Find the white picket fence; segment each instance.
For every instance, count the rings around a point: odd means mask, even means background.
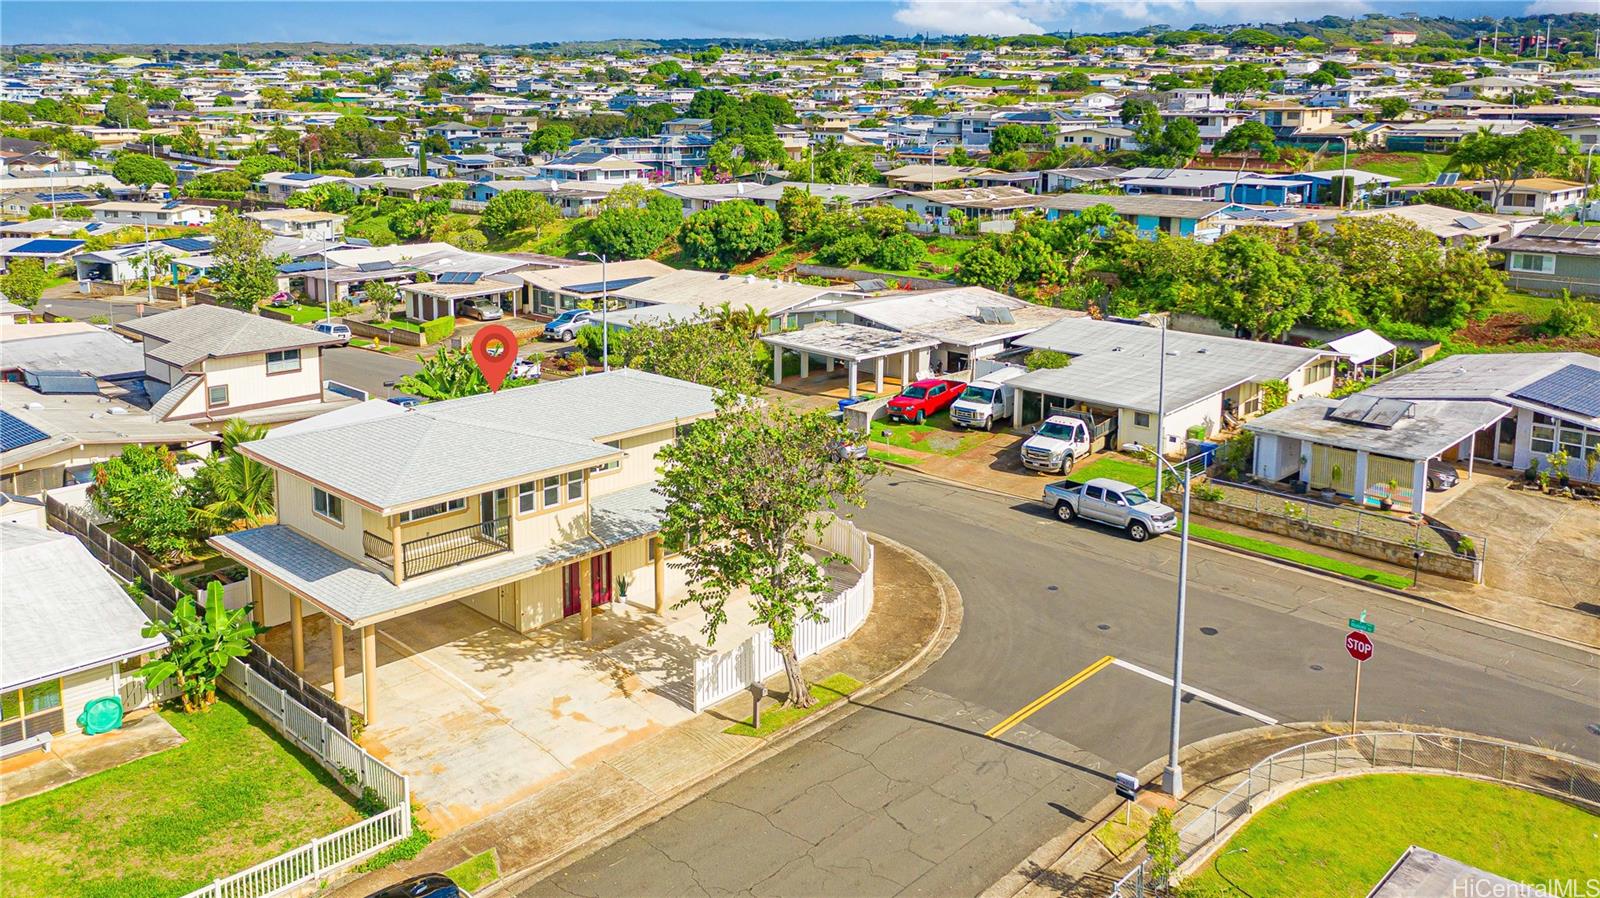
[[[823,620],[803,620],[795,628],[794,648],[798,658],[803,659],[846,638],[857,630],[870,613],[873,601],[874,550],[865,534],[849,522],[832,515],[817,548],[845,557],[860,574],[856,582],[822,605]],[[773,648],[770,630],[762,629],[728,650],[696,659],[694,669],[694,710],[699,712],[782,670],[782,656]]]
[[[329,835],[318,838],[253,867],[218,880],[189,894],[186,898],[270,898],[312,884],[341,868],[364,859],[411,835],[409,779],[372,756],[252,668],[233,659],[224,672],[224,681],[231,691],[280,732],[326,767],[345,787],[358,796],[370,786],[389,809]]]

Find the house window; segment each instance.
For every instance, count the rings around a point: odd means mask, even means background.
[[[342,499],[319,488],[313,487],[313,510],[318,515],[343,526],[344,521]]]
[[[301,356],[299,348],[266,353],[266,370],[269,375],[300,371],[301,367]]]
[[[1552,273],[1554,266],[1554,256],[1547,254],[1526,253],[1514,252],[1511,256],[1510,267],[1512,271],[1535,273]]]
[[[614,459],[592,469],[593,473],[603,473],[619,469],[621,465],[621,459]],[[620,451],[621,447],[621,440],[615,440],[613,441],[606,441],[605,445]]]
[[[61,681],[57,679],[27,687],[0,695],[0,721],[7,743],[43,733],[58,733],[64,731],[65,723],[61,709]]]
[[[583,497],[583,488],[584,480],[582,471],[574,471],[566,474],[567,497],[567,501],[580,501]]]
[[[518,485],[518,512],[524,514],[532,513],[538,510],[538,501],[539,485],[538,481],[530,481]]]
[[[560,503],[560,477],[552,476],[544,479],[542,488],[543,496],[542,506],[546,508],[554,507]]]
[[[1150,424],[1150,415],[1147,413],[1142,413],[1136,412],[1134,416],[1134,422],[1136,427],[1148,427]]]
[[[466,508],[467,500],[463,498],[455,498],[447,501],[409,510],[401,513],[399,519],[401,523],[407,523],[449,513],[460,511]]]
[[[213,407],[225,406],[229,404],[229,389],[227,385],[219,385],[215,386],[209,386],[207,390],[207,400],[208,406]]]

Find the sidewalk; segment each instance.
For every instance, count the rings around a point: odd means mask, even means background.
[[[446,870],[490,848],[497,849],[503,881],[548,865],[576,851],[610,840],[668,810],[669,800],[728,771],[731,766],[812,728],[812,724],[850,705],[842,701],[764,739],[725,734],[725,727],[749,716],[750,696],[742,693],[693,718],[616,753],[606,761],[586,768],[505,810],[452,833],[428,846],[416,859],[342,881],[328,891],[339,898],[357,898],[417,874]],[[870,688],[897,677],[930,646],[943,627],[947,602],[958,602],[942,573],[909,550],[874,537],[877,559],[874,607],[866,622],[851,638],[804,661],[806,680],[814,682],[836,673],[847,673]],[[781,692],[786,684],[781,671],[766,684]],[[778,704],[770,697],[763,708]]]

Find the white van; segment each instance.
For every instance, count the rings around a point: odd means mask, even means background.
[[[1002,421],[1012,416],[1015,409],[1017,391],[1007,382],[1024,373],[1025,369],[1014,366],[1006,366],[986,374],[966,387],[962,394],[950,408],[950,421],[958,427],[991,430],[997,420]]]

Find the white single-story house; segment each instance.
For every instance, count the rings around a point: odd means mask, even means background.
[[[78,719],[88,704],[102,698],[119,698],[126,708],[144,702],[142,683],[133,674],[145,657],[166,647],[166,637],[141,635],[148,619],[123,589],[73,536],[14,523],[0,523],[0,656],[5,660],[0,675],[0,746],[7,755],[33,747],[47,748],[54,737],[82,732]]]

